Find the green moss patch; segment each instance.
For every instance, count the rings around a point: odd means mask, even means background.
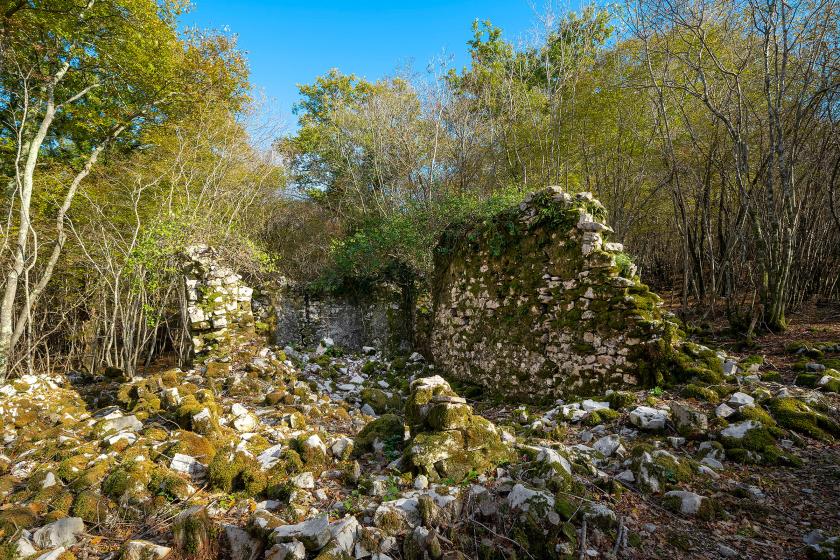
[[[699,400],[708,402],[712,404],[716,404],[720,402],[720,396],[712,389],[708,387],[692,383],[683,387],[680,392],[681,396],[688,398],[693,398]]]
[[[402,419],[398,416],[394,414],[386,414],[368,423],[357,435],[354,441],[354,453],[359,454],[372,451],[374,450],[374,443],[378,441],[386,446],[390,446],[397,450],[401,450],[403,445],[404,433],[405,428]]]
[[[840,425],[829,417],[814,410],[803,401],[791,397],[771,398],[766,403],[767,408],[779,426],[822,440],[829,440],[840,436]]]
[[[610,409],[600,409],[591,411],[582,421],[582,424],[588,426],[594,426],[614,421],[621,417],[621,413],[616,410]]]
[[[613,391],[605,397],[605,400],[610,403],[610,408],[614,410],[620,410],[631,406],[636,403],[636,395],[630,392],[620,391]]]
[[[261,469],[260,464],[253,458],[241,452],[226,451],[218,453],[208,467],[208,482],[212,488],[226,492],[236,491],[243,491],[250,496],[255,496],[264,491],[267,485],[267,476]]]

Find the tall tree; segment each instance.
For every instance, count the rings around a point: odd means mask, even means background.
[[[0,130],[8,187],[4,200],[9,216],[3,235],[3,293],[0,302],[0,378],[7,373],[9,357],[29,321],[33,306],[43,293],[52,276],[67,239],[66,225],[68,213],[81,185],[107,150],[137,148],[143,131],[160,126],[188,110],[210,81],[228,80],[231,99],[241,96],[247,80],[245,70],[223,43],[204,42],[202,46],[180,40],[176,19],[183,5],[175,0],[30,0],[15,3],[4,10],[0,24]],[[49,200],[53,231],[40,237],[33,219],[33,201]],[[45,237],[49,245],[46,259],[39,257]]]

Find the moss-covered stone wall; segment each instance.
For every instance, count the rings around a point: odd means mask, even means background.
[[[671,355],[676,327],[664,318],[660,299],[641,283],[621,245],[604,240],[612,230],[605,224],[606,209],[588,193],[570,195],[552,187],[527,196],[523,202],[484,222],[455,225],[444,233],[437,248],[433,284],[433,321],[430,348],[439,371],[466,382],[477,383],[506,396],[527,400],[547,400],[572,394],[593,395],[611,387],[651,384],[660,381],[662,373],[649,365],[652,356]]]
[[[205,245],[192,245],[186,249],[187,260],[184,272],[188,325],[196,357],[200,359],[212,356],[225,356],[234,346],[253,339],[256,333],[254,314],[252,307],[252,297],[254,290],[243,282],[242,277],[230,268],[218,262],[215,250]]]

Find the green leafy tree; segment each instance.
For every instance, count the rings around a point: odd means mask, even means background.
[[[35,0],[7,6],[0,21],[0,147],[5,153],[2,171],[8,181],[4,202],[11,219],[3,233],[3,294],[0,303],[0,377],[8,371],[8,360],[31,318],[32,310],[49,283],[67,240],[66,224],[68,213],[81,185],[105,153],[141,148],[144,133],[189,112],[211,83],[225,82],[230,103],[243,102],[248,79],[241,57],[223,40],[194,37],[183,40],[177,32],[177,17],[185,6],[175,0],[87,0],[81,3],[68,0]],[[51,220],[53,231],[36,231]]]

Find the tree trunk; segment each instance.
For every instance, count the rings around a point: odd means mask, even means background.
[[[18,234],[13,257],[6,274],[6,282],[0,309],[0,380],[4,380],[9,372],[9,360],[13,351],[14,311],[19,280],[25,266],[28,240],[30,234],[31,220],[30,211],[34,180],[34,173],[40,149],[55,116],[55,107],[52,86],[49,86],[48,97],[43,118],[33,138],[28,144],[28,152],[22,175],[18,183],[20,192]]]

